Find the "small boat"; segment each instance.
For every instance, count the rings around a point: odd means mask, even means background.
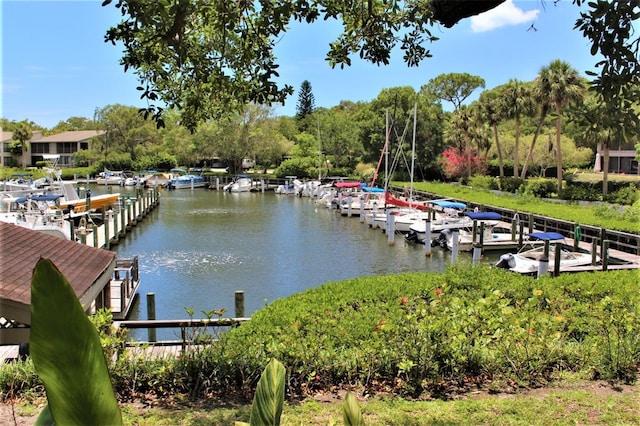
[[[178,168],[174,168],[170,170],[172,176],[164,186],[168,189],[174,189],[193,188],[206,187],[207,183],[204,177],[205,176],[189,173],[184,169]]]
[[[253,186],[253,183],[251,177],[247,175],[237,175],[231,182],[223,187],[223,191],[236,193],[245,192],[250,192]]]
[[[428,201],[427,204],[434,212],[430,224],[431,237],[432,241],[436,239],[441,231],[452,228],[457,229],[473,226],[473,220],[468,216],[462,214],[467,207],[464,203],[441,199]],[[409,241],[420,243],[425,243],[426,231],[426,220],[422,220],[411,223],[409,232],[405,234],[405,238]]]
[[[548,269],[553,270],[556,249],[561,249],[560,258],[560,268],[563,269],[591,264],[595,257],[590,253],[580,252],[569,250],[563,247],[564,235],[554,232],[536,232],[528,234],[527,242],[538,242],[533,248],[530,244],[525,244],[521,250],[516,253],[509,253],[502,255],[494,266],[523,274],[533,275],[537,273],[540,267],[540,263],[544,258],[544,245],[539,243],[547,241],[555,243],[549,245],[548,262]],[[599,262],[600,258],[596,255],[595,262]]]
[[[497,228],[498,224],[501,219],[501,214],[494,212],[465,212],[464,215],[468,217],[474,222],[482,222],[484,225],[482,236],[483,243],[512,242],[517,241],[517,236],[514,241],[511,231],[503,228]],[[461,251],[471,251],[473,248],[473,244],[480,241],[479,227],[474,235],[473,222],[471,226],[467,226],[458,229],[458,243],[457,248]],[[455,228],[449,228],[441,231],[434,244],[439,244],[442,248],[451,250],[453,246],[453,232]]]
[[[96,185],[116,185],[123,186],[125,181],[127,177],[123,171],[112,171],[106,170],[99,173],[96,179]]]
[[[71,240],[71,223],[65,219],[64,214],[60,208],[54,203],[63,196],[60,194],[36,194],[20,197],[14,197],[7,195],[2,198],[2,209],[0,213],[0,221],[14,224],[26,228],[69,240]]]

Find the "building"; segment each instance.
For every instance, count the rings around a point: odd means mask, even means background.
[[[626,144],[612,144],[609,150],[609,164],[608,173],[614,173],[640,175],[640,170],[638,166],[638,162],[635,158],[638,154],[633,143],[628,143]],[[604,149],[602,143],[598,143],[595,159],[594,168],[594,172],[604,172]]]
[[[39,162],[44,160],[44,155],[49,154],[58,154],[59,158],[57,166],[62,167],[73,167],[73,154],[78,151],[83,150],[88,150],[94,138],[102,137],[106,132],[102,130],[84,130],[80,131],[68,131],[43,137],[42,132],[34,131],[31,139],[29,142],[30,147],[26,154],[28,157],[26,163],[28,167],[34,167]],[[2,153],[2,166],[12,166],[22,164],[21,158],[12,155],[9,148],[14,133],[1,131]]]
[[[31,289],[32,274],[36,264],[40,258],[46,258],[52,261],[70,283],[84,309],[89,313],[93,310],[110,306],[110,281],[116,267],[116,253],[96,248],[8,223],[0,222],[0,345],[14,345],[28,342],[29,336]]]

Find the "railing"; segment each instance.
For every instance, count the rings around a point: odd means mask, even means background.
[[[179,346],[184,350],[187,346],[201,343],[193,338],[198,333],[189,334],[190,330],[195,331],[195,329],[213,327],[213,328],[230,327],[235,327],[250,320],[250,318],[224,318],[202,319],[161,320],[136,320],[118,321],[114,322],[114,326],[125,329],[148,329],[150,337],[148,341],[131,341],[126,344],[129,346],[141,346],[145,345],[162,346]],[[156,341],[155,336],[155,329],[180,329],[180,340],[170,340]]]
[[[630,254],[640,255],[640,235],[626,232],[611,230],[607,230],[603,228],[571,222],[563,220],[525,212],[518,212],[514,210],[450,198],[454,201],[459,201],[466,204],[472,209],[477,207],[481,210],[488,209],[500,213],[505,221],[511,221],[517,212],[520,220],[526,228],[532,227],[540,231],[549,231],[558,232],[567,237],[577,240],[575,232],[579,226],[580,240],[587,243],[592,243],[595,241],[601,245],[603,241],[609,241],[609,248]],[[439,195],[421,191],[414,191],[426,198],[438,198]],[[400,192],[402,188],[393,188],[393,190]]]

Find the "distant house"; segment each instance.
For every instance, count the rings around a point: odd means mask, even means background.
[[[39,161],[43,161],[43,154],[59,154],[58,166],[63,167],[69,167],[73,166],[72,157],[73,153],[82,150],[89,150],[91,139],[104,135],[106,132],[102,130],[86,130],[82,131],[69,131],[32,140],[30,144],[31,146],[31,165],[34,166]]]
[[[51,154],[55,154],[59,155],[58,166],[63,167],[73,167],[72,155],[79,150],[89,150],[92,139],[103,136],[106,132],[102,130],[84,130],[82,131],[69,131],[47,136],[43,136],[41,131],[34,131],[31,139],[29,142],[30,147],[26,154],[28,157],[26,162],[28,166],[34,167],[39,161],[43,161],[44,155]],[[1,164],[6,167],[22,164],[21,159],[12,156],[9,147],[13,140],[13,132],[2,131],[1,135],[2,151]]]
[[[626,144],[612,144],[609,151],[609,165],[608,172],[613,173],[640,175],[640,170],[638,166],[638,162],[635,158],[637,154],[633,143],[628,143]],[[604,152],[603,143],[598,143],[595,159],[594,170],[596,172],[604,172]]]
[[[29,342],[31,315],[30,311],[32,274],[36,264],[40,258],[46,258],[52,261],[70,283],[83,308],[89,313],[93,310],[110,306],[110,281],[116,267],[116,253],[96,248],[8,223],[0,222],[0,345],[13,345]]]

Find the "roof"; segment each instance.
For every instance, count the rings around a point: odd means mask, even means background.
[[[80,131],[68,131],[52,135],[42,137],[36,141],[40,143],[59,142],[78,142],[88,140],[94,137],[100,136],[106,133],[104,130],[84,130]]]
[[[88,294],[90,290],[96,292],[92,287],[98,280],[103,280],[106,273],[110,276],[116,256],[114,252],[95,248],[61,238],[8,223],[0,222],[0,305],[3,305],[3,313],[6,306],[24,305],[29,308],[32,273],[39,258],[49,258],[70,283],[79,299]]]
[[[0,141],[3,142],[8,142],[12,140],[13,136],[13,132],[5,131],[1,131],[0,134]]]

